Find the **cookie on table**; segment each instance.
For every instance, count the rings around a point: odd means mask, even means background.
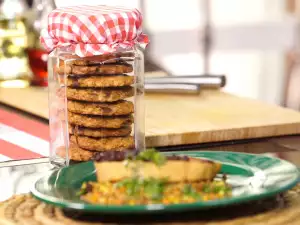
[[[66,91],[67,97],[68,99],[72,100],[76,100],[94,102],[112,102],[128,98],[134,96],[134,88],[130,86],[124,86],[126,87],[112,88],[70,88],[68,87]]]
[[[61,55],[61,59],[67,61],[65,62],[69,65],[76,65],[81,66],[94,65],[106,63],[116,63],[120,61],[120,60],[129,61],[133,60],[133,57],[136,55],[132,52],[122,52],[124,53],[119,52],[121,53],[116,53],[106,54],[94,56],[84,57],[80,57],[76,55],[69,54],[65,54]]]
[[[34,212],[37,206],[41,204],[42,203],[35,198],[28,196],[25,201],[21,203],[17,209],[16,208],[15,218],[19,223],[17,224],[39,224],[34,217]]]
[[[1,202],[0,207],[0,224],[17,224],[18,221],[16,220],[15,216],[17,208],[26,200],[27,196],[28,195],[16,195],[8,199],[4,202]]]
[[[134,147],[134,137],[132,136],[122,137],[118,137],[98,138],[94,138],[83,136],[79,136],[71,135],[70,137],[70,141],[77,144],[80,148],[85,149],[92,151],[107,151],[120,150],[133,149]]]
[[[34,211],[34,219],[40,223],[40,225],[57,225],[61,224],[61,221],[57,218],[55,214],[55,210],[56,208],[52,205],[44,203],[42,203],[38,205]],[[33,223],[32,225],[34,225]]]
[[[34,215],[34,211],[35,209],[41,202],[31,196],[32,195],[26,194],[21,194],[19,195],[15,195],[9,199],[4,202],[0,204],[0,224],[6,225],[23,224],[39,224],[39,222],[35,220]]]
[[[70,112],[81,114],[92,115],[111,116],[126,115],[130,114],[134,112],[134,105],[131,101],[121,100],[118,101],[113,103],[100,103],[84,102],[68,100],[67,107]]]
[[[75,125],[92,128],[120,128],[122,127],[131,125],[133,122],[133,117],[130,113],[130,115],[118,116],[109,117],[103,116],[95,116],[78,114],[70,112],[68,112],[68,122],[73,125]]]
[[[116,129],[106,128],[96,128],[96,129],[84,127],[76,126],[70,124],[69,127],[69,133],[78,136],[85,136],[98,138],[103,137],[116,137],[127,136],[131,134],[132,130],[131,126],[128,126]]]
[[[57,69],[57,73],[61,75],[65,74],[70,75],[76,75],[80,76],[91,75],[102,75],[100,74],[109,75],[114,75],[133,72],[133,67],[132,65],[127,63],[109,64],[94,65],[88,66],[67,65],[61,64]]]
[[[134,77],[123,74],[119,74],[121,75],[107,76],[80,76],[82,77],[74,76],[68,76],[67,81],[67,86],[70,87],[77,88],[81,87],[90,88],[96,88],[115,87],[130,86],[135,83],[134,82]]]

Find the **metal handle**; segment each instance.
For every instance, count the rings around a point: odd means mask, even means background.
[[[145,83],[145,90],[146,92],[165,93],[188,93],[192,94],[199,93],[200,89],[200,87],[199,85],[187,84],[166,84],[168,83],[161,84],[149,83]]]
[[[199,85],[203,87],[224,87],[226,83],[226,77],[223,75],[203,75],[199,76],[176,76],[156,77],[148,77],[145,79],[145,83],[148,84],[186,84]]]

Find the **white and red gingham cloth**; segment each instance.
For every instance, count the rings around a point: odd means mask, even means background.
[[[94,6],[83,5],[79,6],[74,6],[58,8],[52,11],[48,16],[48,25],[47,30],[43,30],[41,34],[41,42],[46,50],[51,51],[55,48],[61,46],[70,46],[72,51],[77,55],[82,57],[114,52],[121,48],[122,49],[129,49],[137,44],[143,48],[149,43],[148,36],[142,33],[142,14],[136,9],[131,9],[120,7],[102,6],[104,5]]]

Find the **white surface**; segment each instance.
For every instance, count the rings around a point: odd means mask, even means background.
[[[0,155],[0,162],[8,161],[12,159],[8,157],[1,154]]]
[[[49,163],[44,163],[42,164],[17,166],[11,167],[0,167],[0,182],[1,186],[0,197],[0,202],[5,200],[15,194],[28,193],[29,193],[30,190],[35,181],[42,176],[52,168]]]

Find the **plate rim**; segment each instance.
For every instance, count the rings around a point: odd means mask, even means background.
[[[59,199],[39,192],[35,187],[35,185],[39,180],[44,178],[48,176],[49,178],[54,172],[68,168],[66,167],[60,168],[54,171],[52,171],[43,176],[39,177],[33,184],[30,191],[33,196],[41,201],[54,205],[61,208],[65,208],[85,211],[88,212],[118,213],[143,213],[166,212],[182,211],[195,210],[203,210],[211,208],[235,205],[245,203],[250,201],[262,199],[273,196],[280,193],[284,192],[292,188],[297,185],[300,181],[300,173],[298,167],[289,161],[272,156],[261,154],[248,153],[227,151],[199,150],[191,150],[189,151],[168,151],[162,153],[173,154],[178,154],[203,152],[214,153],[231,153],[245,155],[253,155],[255,156],[260,155],[269,158],[277,159],[283,162],[288,164],[294,168],[297,175],[294,180],[292,180],[287,184],[281,187],[274,190],[268,191],[261,194],[255,194],[243,196],[240,196],[218,200],[215,200],[203,202],[200,201],[192,203],[184,203],[168,205],[159,204],[151,205],[137,205],[133,206],[127,205],[123,205],[119,206],[115,205],[106,205],[83,203],[76,203],[71,201]],[[92,161],[82,162],[86,164],[92,163]],[[81,163],[73,166],[83,165]]]

